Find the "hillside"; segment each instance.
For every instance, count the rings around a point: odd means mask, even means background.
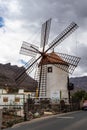
[[[37,82],[31,77],[26,74],[25,75],[26,77],[20,85],[17,85],[15,81],[15,77],[17,74],[18,73],[19,73],[25,69],[23,67],[19,67],[15,65],[12,66],[9,62],[8,64],[0,64],[0,88],[11,87],[24,88],[25,90],[34,91],[35,91],[35,90],[37,86]],[[79,88],[83,89],[87,91],[87,76],[83,76],[85,77],[78,77],[70,78],[70,82],[74,84],[75,88],[75,90],[79,89]]]
[[[23,81],[23,83],[22,81],[20,85],[18,85],[16,84],[15,79],[16,74],[21,72],[21,71],[25,69],[23,67],[19,67],[15,65],[13,66],[9,63],[7,64],[0,64],[0,88],[11,87],[24,88],[26,90],[35,91],[37,84],[36,86],[36,81],[32,78],[26,74],[25,75],[26,77]]]
[[[80,77],[70,78],[70,82],[72,82],[74,84],[75,88],[75,89],[79,89],[80,88],[87,91],[87,76],[82,76],[84,77]]]

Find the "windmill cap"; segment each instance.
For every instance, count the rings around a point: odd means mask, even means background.
[[[66,62],[59,56],[54,52],[50,53],[45,54],[39,63],[39,67],[40,65],[53,64],[59,64],[68,66],[68,63]]]

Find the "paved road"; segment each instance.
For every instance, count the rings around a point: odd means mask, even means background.
[[[67,113],[64,115],[57,115],[51,118],[37,121],[34,121],[34,122],[21,125],[18,126],[14,128],[9,128],[5,130],[87,130],[87,111],[78,111],[80,112],[70,113],[69,114]]]

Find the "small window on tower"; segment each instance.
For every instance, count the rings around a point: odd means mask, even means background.
[[[51,73],[52,71],[52,67],[48,67],[48,73]]]

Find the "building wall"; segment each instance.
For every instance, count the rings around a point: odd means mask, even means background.
[[[24,95],[22,94],[1,94],[0,97],[0,106],[3,105],[20,105],[18,106],[23,105],[24,101]]]
[[[23,89],[19,89],[18,93],[13,94],[11,93],[6,93],[8,92],[4,89],[0,89],[0,108],[7,107],[8,107],[9,109],[10,105],[14,107],[23,107],[24,103],[24,101],[25,103],[30,96],[31,99],[33,94],[34,95],[36,94],[33,92],[26,92],[28,93],[24,92],[24,90]]]
[[[67,98],[68,100],[68,94],[67,85],[67,81],[68,73],[57,67],[53,65],[47,65],[47,67],[52,67],[52,72],[48,72],[50,73],[47,72],[47,96],[49,99],[51,96],[51,99],[53,95],[54,97],[58,96],[58,98],[63,98],[61,99],[65,98],[63,99]]]
[[[8,94],[5,89],[0,89],[0,107],[7,107],[5,106],[9,107],[11,104],[13,106],[18,105],[18,107],[21,106],[19,107],[23,107],[24,101],[24,100],[26,97],[26,95],[24,95],[23,91],[20,90],[19,93],[13,94]]]

